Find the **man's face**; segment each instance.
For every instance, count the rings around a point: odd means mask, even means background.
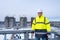
[[[38,16],[42,16],[42,12],[38,12]]]

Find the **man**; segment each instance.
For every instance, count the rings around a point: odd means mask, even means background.
[[[50,24],[48,18],[47,18],[43,16],[43,12],[40,10],[38,11],[38,15],[33,21],[32,26],[32,30],[36,32],[35,33],[36,40],[40,40],[40,39],[44,40],[48,40],[47,32],[48,33],[52,32],[51,31]],[[32,33],[32,35],[33,35],[33,34]]]

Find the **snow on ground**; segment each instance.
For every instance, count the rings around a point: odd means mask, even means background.
[[[4,39],[4,35],[0,35],[0,40],[3,40]]]

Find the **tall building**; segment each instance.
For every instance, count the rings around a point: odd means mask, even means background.
[[[5,23],[4,21],[5,25],[5,28],[11,28],[15,26],[15,18],[14,17],[10,17],[6,16],[5,19]]]
[[[31,17],[31,25],[32,27],[32,23],[35,18],[36,17]]]
[[[20,17],[20,27],[26,27],[27,25],[27,17]]]

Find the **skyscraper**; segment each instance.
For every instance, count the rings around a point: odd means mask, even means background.
[[[20,27],[26,27],[27,25],[27,17],[20,17]]]
[[[10,17],[6,16],[5,19],[5,23],[4,21],[5,25],[5,28],[11,28],[15,26],[15,18],[14,17]]]
[[[31,25],[32,27],[32,23],[35,18],[36,17],[31,17]]]

